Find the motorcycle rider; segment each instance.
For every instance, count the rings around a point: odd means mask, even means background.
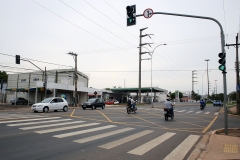
[[[134,100],[131,98],[131,105],[134,110],[136,104]]]
[[[170,114],[174,115],[173,108],[174,104],[171,102],[169,98],[165,100],[167,100],[165,103],[165,108],[168,108],[170,112]]]
[[[200,105],[204,106],[202,107],[205,108],[205,104],[206,105],[204,100],[202,98],[200,101]]]
[[[129,107],[133,106],[131,104],[131,98],[133,97],[129,96],[127,102],[127,106]]]

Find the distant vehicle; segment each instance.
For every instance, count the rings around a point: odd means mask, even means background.
[[[114,101],[115,106],[117,104],[119,104],[119,101],[115,100]]]
[[[116,104],[114,105],[119,104],[119,103],[120,102],[115,99],[110,99],[104,102],[106,103],[104,104],[109,105],[113,105]]]
[[[48,112],[50,110],[54,110],[55,112],[59,110],[63,110],[65,113],[68,109],[68,103],[64,98],[60,97],[50,97],[52,98],[47,98],[40,102],[32,105],[31,110],[32,108],[32,111],[36,112],[40,111],[44,112]]]
[[[21,97],[17,97],[16,100],[17,98],[16,103],[16,105],[20,104],[24,104],[22,105],[27,104],[28,104],[28,100],[26,100],[26,99]],[[15,98],[14,99],[11,99],[10,102],[13,106],[15,103]],[[30,104],[30,101],[29,102]]]
[[[99,107],[103,109],[105,108],[105,104],[103,100],[99,98],[92,98],[87,101],[88,102],[82,103],[82,107],[85,111],[86,108],[90,108],[94,110],[95,109]]]
[[[222,108],[223,104],[221,101],[221,100],[214,100],[213,102],[213,106],[221,106]]]

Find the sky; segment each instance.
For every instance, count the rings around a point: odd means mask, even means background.
[[[135,26],[127,26],[126,21],[126,6],[131,5],[136,5],[136,11],[137,15],[143,14],[144,10],[149,8],[156,12],[161,12],[191,15],[209,17],[213,18],[220,22],[224,30],[225,40],[226,44],[235,44],[237,33],[240,32],[240,0],[234,0],[150,0],[146,1],[140,0],[30,0],[0,0],[0,70],[5,71],[9,74],[27,72],[38,69],[29,62],[21,61],[20,65],[15,64],[15,55],[19,55],[24,59],[29,59],[40,68],[49,70],[54,69],[74,68],[75,65],[73,57],[67,53],[71,52],[77,54],[78,70],[89,76],[89,87],[100,89],[118,87],[138,87],[139,83],[139,57],[140,29],[148,27],[141,34],[154,34],[150,37],[146,36],[142,38],[142,43],[154,43],[149,46],[145,44],[142,48],[142,52],[152,52],[152,61],[147,59],[151,58],[150,54],[143,54],[141,64],[141,87],[151,87],[151,81],[153,87],[158,87],[173,92],[176,90],[183,92],[189,92],[193,89],[196,93],[205,94],[208,92],[207,72],[206,71],[208,65],[209,85],[209,95],[215,92],[223,94],[223,74],[218,68],[218,55],[221,51],[220,29],[217,23],[211,20],[156,14],[147,19],[142,16],[137,17]],[[225,47],[226,53],[226,62],[227,72],[226,76],[227,84],[227,94],[236,90],[236,74],[235,70],[236,52],[236,48],[232,46]],[[194,80],[194,85],[192,85],[192,76],[194,70]]]

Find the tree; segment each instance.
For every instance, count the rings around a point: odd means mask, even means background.
[[[6,72],[4,71],[0,71],[0,78],[1,82],[2,80],[6,82],[7,82],[8,76]]]
[[[236,100],[236,91],[232,91],[234,92],[229,93],[228,98],[229,96],[230,100]]]

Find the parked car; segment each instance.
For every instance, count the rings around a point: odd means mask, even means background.
[[[213,106],[223,106],[222,102],[220,101],[222,100],[214,100],[213,102]]]
[[[115,106],[117,104],[119,104],[119,101],[115,100],[114,101]]]
[[[105,104],[108,105],[113,105],[114,104],[114,100],[113,99],[109,99],[105,101]]]
[[[26,100],[26,99],[21,97],[17,97],[16,100],[17,98],[16,103],[16,105],[20,104],[24,104],[22,105],[27,104],[28,104],[28,100]],[[15,98],[14,99],[11,99],[10,102],[13,106],[15,103]],[[29,102],[30,104],[30,101]]]
[[[82,104],[82,108],[85,110],[87,108],[95,109],[99,107],[103,109],[105,108],[105,104],[103,100],[99,98],[92,98],[90,99],[86,102]]]
[[[55,112],[59,110],[63,110],[65,113],[68,109],[68,103],[64,98],[60,97],[50,97],[52,98],[47,98],[40,102],[32,105],[31,110],[32,108],[32,111],[36,112],[40,111],[44,112],[48,112],[50,110],[54,110]]]

